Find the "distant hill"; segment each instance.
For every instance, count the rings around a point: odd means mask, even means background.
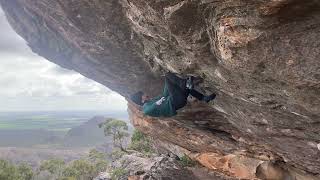
[[[102,116],[96,116],[84,123],[69,130],[63,139],[63,145],[67,147],[74,147],[81,146],[79,147],[88,146],[94,146],[98,144],[106,143],[111,142],[111,138],[109,137],[105,137],[102,129],[99,128],[98,125],[106,120],[106,118]]]
[[[0,159],[5,159],[15,163],[26,162],[34,167],[38,167],[41,161],[53,158],[61,158],[68,162],[72,160],[78,159],[86,154],[91,149],[97,149],[103,152],[111,152],[113,148],[112,139],[109,137],[104,136],[103,130],[98,127],[100,123],[104,122],[107,118],[103,116],[96,116],[79,125],[72,128],[66,132],[52,131],[43,129],[25,130],[13,129],[15,130],[0,130]],[[130,133],[134,132],[132,126],[128,124]]]
[[[45,117],[44,121],[48,124],[54,124],[58,130],[44,129],[46,128],[38,129],[0,129],[0,147],[31,147],[60,148],[83,147],[92,147],[96,146],[101,145],[108,148],[111,144],[111,138],[104,136],[103,130],[98,127],[98,125],[106,120],[107,118],[103,116],[96,116],[90,119],[81,119],[77,126],[76,123],[70,124],[70,121],[76,121],[79,119],[74,119],[72,115],[64,115],[56,114],[53,119]],[[21,117],[13,116],[11,117],[5,118],[7,122],[5,123],[10,123],[10,118],[15,125],[15,126],[19,125],[23,120]],[[26,119],[24,121],[29,121],[33,125],[38,125],[39,123],[34,120],[36,116],[33,114],[33,121]],[[128,124],[130,132],[132,132],[133,127],[129,124]],[[37,116],[37,121],[43,124],[42,120],[38,120],[41,116]],[[55,125],[56,121],[59,121],[59,125]],[[61,115],[61,119],[56,116]],[[129,122],[125,118],[124,121]],[[23,122],[24,124],[28,124],[27,122]],[[60,130],[62,126],[64,129]]]

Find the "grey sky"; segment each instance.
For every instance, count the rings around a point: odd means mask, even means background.
[[[124,98],[107,88],[75,72],[64,69],[56,65],[33,53],[22,38],[14,32],[8,23],[2,10],[0,7],[0,28],[1,26],[0,40],[0,111],[12,111],[67,110],[93,110],[116,111],[126,111],[126,102]]]

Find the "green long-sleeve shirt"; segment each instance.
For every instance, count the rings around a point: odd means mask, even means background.
[[[164,87],[162,95],[156,97],[150,100],[143,105],[143,113],[150,116],[157,117],[168,117],[176,115],[177,113],[172,103],[173,99],[170,95],[168,90],[167,83],[165,83],[165,87]],[[166,99],[159,105],[157,105],[156,102],[162,98],[163,97]]]

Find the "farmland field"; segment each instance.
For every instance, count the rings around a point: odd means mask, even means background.
[[[93,117],[98,116],[99,121],[103,121],[105,117],[109,117],[127,120],[127,114],[122,112],[123,113],[116,112],[112,113],[85,111],[73,112],[0,112],[0,147],[44,147],[59,147],[68,145],[75,146],[84,146],[82,145],[90,146],[103,141],[104,139],[103,131],[98,128],[97,122],[95,119],[88,124],[87,122],[91,120]],[[70,132],[74,134],[74,132],[78,132],[76,136],[70,136]],[[87,138],[87,141],[83,140]]]
[[[30,130],[39,129],[55,131],[67,131],[73,127],[77,126],[87,121],[94,116],[100,115],[107,117],[112,117],[124,119],[127,119],[126,114],[116,113],[96,112],[92,111],[81,111],[77,112],[0,112],[0,130]]]

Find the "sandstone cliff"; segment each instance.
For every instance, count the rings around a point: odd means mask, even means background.
[[[159,140],[159,145],[177,154],[184,152],[208,168],[241,178],[273,178],[320,179],[320,65],[319,61],[320,55],[320,1],[316,0],[136,0],[54,0],[0,0],[12,26],[29,44],[33,51],[62,66],[76,71],[107,86],[125,96],[138,90],[143,90],[154,95],[160,92],[162,84],[162,75],[165,70],[185,75],[190,74],[205,79],[200,88],[204,93],[216,92],[218,97],[213,104],[191,103],[175,117],[167,119],[148,118],[142,115],[139,108],[129,102],[129,110],[133,124],[141,130]]]

